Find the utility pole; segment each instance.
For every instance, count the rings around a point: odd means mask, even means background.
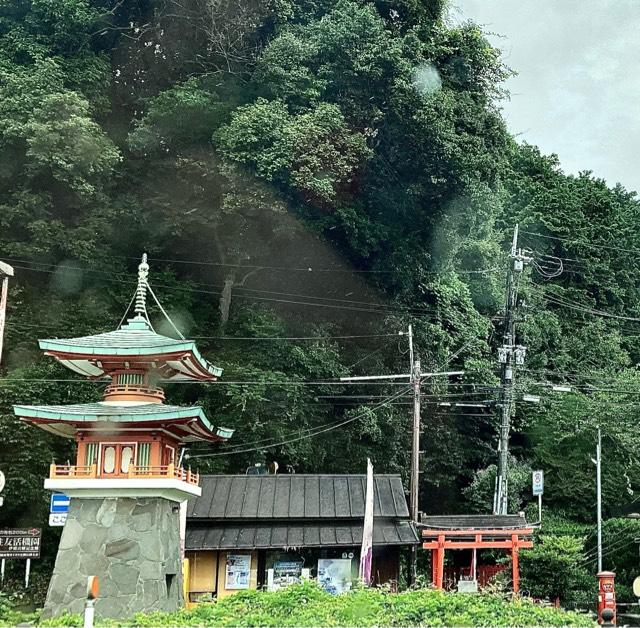
[[[408,332],[409,338],[410,366],[410,379],[413,395],[413,413],[412,436],[411,465],[410,490],[410,512],[412,521],[417,521],[419,510],[418,506],[419,498],[419,466],[420,444],[421,418],[421,384],[420,361],[414,358],[412,326],[410,324]]]
[[[596,479],[597,501],[597,557],[598,573],[602,572],[603,568],[602,561],[602,507],[601,474],[601,429],[598,425],[597,435],[596,456],[595,465],[596,463]]]
[[[421,403],[421,384],[420,361],[415,359],[413,347],[413,336],[412,325],[409,325],[408,335],[409,335],[410,378],[413,395],[413,413],[412,436],[410,491],[410,515],[412,521],[417,522],[419,515],[419,501],[420,459]],[[417,549],[414,544],[411,548],[410,563],[410,575],[411,583],[415,583],[417,578]]]
[[[421,418],[421,386],[423,378],[441,376],[463,375],[465,371],[451,371],[422,373],[420,365],[420,360],[415,357],[413,342],[413,330],[410,324],[407,332],[399,332],[408,334],[409,344],[409,373],[404,374],[343,377],[339,381],[352,381],[389,380],[405,379],[411,385],[413,400],[410,492],[410,515],[413,522],[418,523],[419,514],[420,446]],[[416,576],[417,552],[415,546],[411,549],[411,578],[414,583]]]
[[[516,344],[516,316],[519,279],[525,263],[531,259],[524,256],[518,246],[518,224],[514,230],[507,274],[506,287],[505,309],[503,327],[503,345],[498,349],[499,361],[501,365],[501,415],[498,454],[498,463],[494,497],[493,514],[507,514],[508,506],[508,451],[510,430],[514,404],[513,392],[515,380],[515,367],[524,363],[526,348]]]
[[[0,365],[2,360],[2,354],[4,331],[6,316],[6,312],[8,292],[8,285],[9,277],[13,277],[14,273],[13,268],[6,263],[0,262]]]

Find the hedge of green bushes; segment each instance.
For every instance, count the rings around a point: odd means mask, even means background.
[[[259,627],[309,627],[332,626],[357,627],[380,626],[561,626],[592,627],[596,624],[589,616],[537,604],[527,599],[509,600],[506,596],[491,594],[459,594],[423,589],[394,594],[378,589],[360,589],[338,596],[333,596],[321,590],[313,583],[307,583],[278,592],[247,591],[238,593],[213,604],[202,604],[193,609],[169,613],[139,614],[126,622],[98,621],[98,625],[146,627],[162,626]],[[72,615],[42,622],[40,626],[82,626],[81,617]]]

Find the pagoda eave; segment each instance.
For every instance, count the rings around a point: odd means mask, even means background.
[[[68,438],[74,438],[77,432],[96,433],[128,433],[161,432],[182,443],[188,443],[203,440],[214,442],[224,441],[232,436],[233,430],[213,426],[200,407],[165,406],[164,404],[148,404],[117,406],[104,403],[96,404],[80,404],[73,406],[14,406],[14,412],[21,420],[35,424],[52,433]]]
[[[170,382],[175,381],[215,381],[222,373],[222,369],[208,364],[199,354],[192,351],[173,351],[169,353],[127,353],[120,350],[116,353],[109,352],[104,350],[88,352],[64,351],[51,348],[45,351],[45,355],[53,357],[66,367],[82,375],[94,379],[108,376],[112,373],[124,370],[139,369],[144,370],[153,369],[158,372],[160,381]]]

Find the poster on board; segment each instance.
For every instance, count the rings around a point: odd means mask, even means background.
[[[225,588],[231,590],[250,589],[250,578],[251,558],[251,554],[227,554],[226,563],[226,575]]]
[[[339,594],[350,590],[352,585],[351,558],[343,558],[341,559],[318,559],[318,582],[323,589],[332,594]]]
[[[273,563],[273,579],[272,588],[274,591],[292,584],[298,584],[302,582],[302,573],[303,561],[277,561]]]

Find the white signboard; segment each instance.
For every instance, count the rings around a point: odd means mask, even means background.
[[[332,594],[339,594],[350,590],[352,585],[351,559],[342,559],[319,559],[317,575],[318,582],[323,589]]]
[[[230,590],[250,589],[250,582],[251,554],[227,554],[226,565],[226,574],[225,589]]]
[[[64,526],[67,519],[68,513],[49,513],[49,526],[54,527],[59,527]]]
[[[542,495],[544,491],[544,475],[542,470],[538,470],[532,472],[532,491],[534,496]]]

